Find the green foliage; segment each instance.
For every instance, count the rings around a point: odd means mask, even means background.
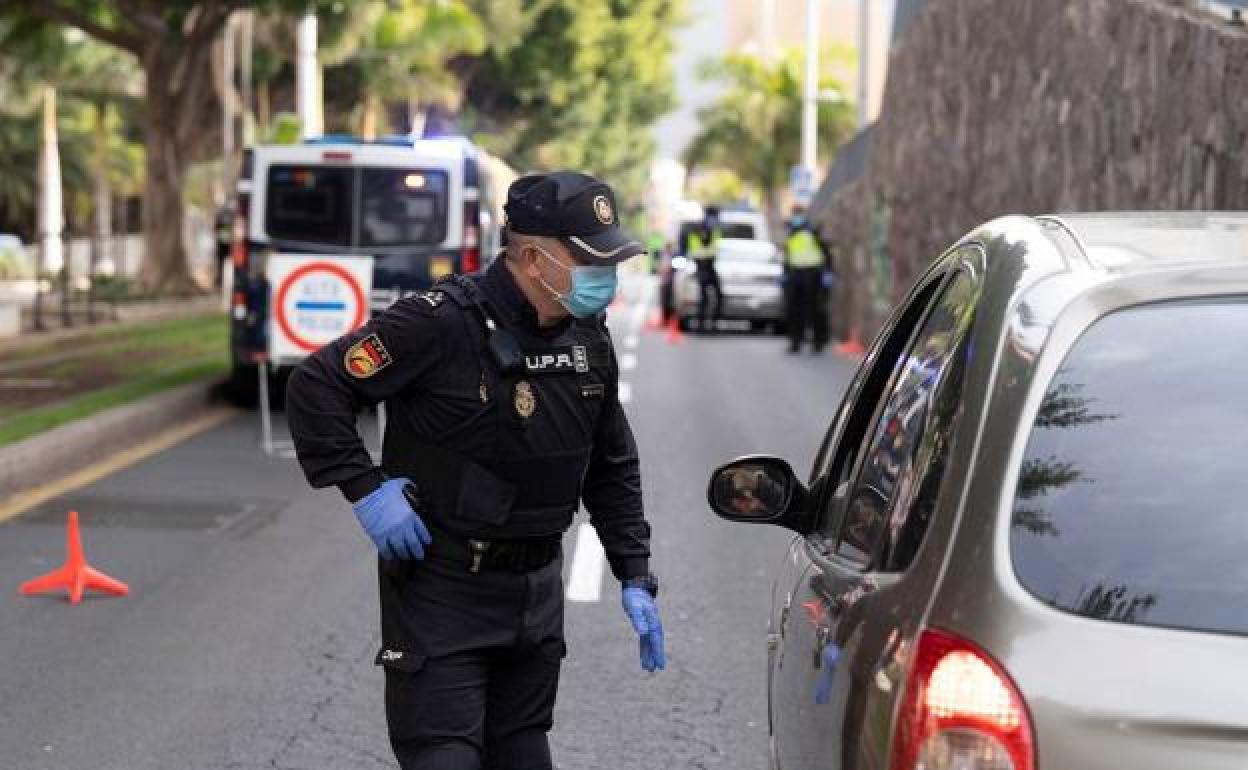
[[[716,169],[695,175],[689,182],[689,194],[691,198],[699,201],[724,203],[741,201],[748,199],[746,187],[744,183],[736,172],[725,169]]]
[[[744,181],[758,189],[774,211],[778,196],[788,183],[790,168],[798,162],[800,154],[802,99],[804,79],[804,58],[801,50],[786,50],[770,64],[757,56],[735,53],[703,65],[703,78],[724,83],[726,89],[716,102],[699,110],[700,128],[686,152],[685,161],[691,170],[698,167],[717,167],[733,171]],[[853,133],[854,117],[852,104],[844,97],[836,101],[819,101],[818,106],[818,148],[823,162]],[[846,93],[841,83],[825,71],[820,78],[820,92]],[[826,65],[829,56],[820,58]]]
[[[420,0],[373,0],[354,6],[346,28],[335,43],[322,47],[321,58],[326,65],[346,65],[354,70],[362,95],[361,134],[372,135],[388,132],[382,106],[384,100],[401,101],[413,106],[446,105],[457,106],[459,97],[458,81],[446,67],[449,59],[462,54],[479,55],[485,48],[485,31],[477,15],[460,1],[424,2]]]
[[[672,30],[679,21],[682,3],[674,0],[548,0],[525,3],[480,0],[472,5],[492,25],[507,22],[512,33],[491,41],[487,55],[462,67],[466,84],[468,126],[486,146],[520,169],[573,168],[600,175],[616,186],[623,200],[638,200],[655,147],[648,127],[676,105],[671,65]]]
[[[281,112],[275,117],[271,131],[265,139],[268,143],[286,145],[298,144],[302,135],[302,122],[298,115],[288,112]]]

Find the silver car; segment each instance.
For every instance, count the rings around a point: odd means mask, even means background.
[[[833,419],[807,485],[780,458],[746,457],[715,471],[707,494],[716,513],[729,520],[771,523],[797,531],[776,584],[767,640],[772,767],[789,770],[1241,770],[1248,766],[1248,293],[1248,216],[1233,214],[1126,214],[1000,219],[966,236],[922,275],[875,339]]]
[[[751,325],[777,327],[783,322],[785,313],[783,256],[772,242],[763,240],[734,238],[721,238],[716,253],[715,265],[724,294],[720,317],[726,320],[750,321]],[[682,328],[687,328],[698,313],[699,285],[693,260],[678,258],[673,262],[674,304]]]

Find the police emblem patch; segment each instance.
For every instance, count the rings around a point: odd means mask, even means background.
[[[601,223],[608,225],[612,224],[614,220],[614,213],[610,202],[605,195],[595,196],[593,203],[594,210],[597,217]]]
[[[369,378],[387,366],[392,362],[392,358],[381,341],[377,334],[371,334],[357,342],[348,349],[344,356],[344,365],[349,374],[358,379]]]
[[[531,384],[525,380],[519,380],[514,387],[514,406],[517,414],[522,418],[526,419],[532,416],[535,412],[537,404],[536,394]]]

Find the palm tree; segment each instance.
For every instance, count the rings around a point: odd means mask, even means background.
[[[798,161],[800,150],[802,97],[804,78],[804,62],[801,50],[787,50],[770,63],[750,54],[736,53],[703,64],[702,78],[724,82],[727,88],[717,101],[699,110],[700,128],[685,153],[685,162],[691,172],[701,166],[729,169],[761,193],[769,220],[774,225],[780,221],[780,196],[788,183],[790,168]],[[854,123],[854,108],[846,98],[833,101],[823,100],[818,104],[818,146],[826,159],[851,134]],[[827,73],[820,76],[820,92],[845,93],[841,84]]]
[[[352,66],[359,72],[363,94],[358,130],[366,138],[373,138],[388,129],[384,108],[387,101],[406,104],[413,133],[422,133],[426,109],[439,104],[456,109],[460,96],[458,81],[446,64],[460,54],[480,54],[485,48],[484,30],[479,18],[459,0],[424,2],[417,0],[374,0],[359,7],[348,23],[351,27],[334,42],[322,49],[322,61],[328,66]]]

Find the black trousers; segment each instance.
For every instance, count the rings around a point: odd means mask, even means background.
[[[552,770],[547,734],[552,726],[561,663],[564,653],[561,558],[533,572],[521,573],[493,570],[470,573],[466,564],[431,558],[396,568],[380,565],[383,646],[377,661],[386,668],[386,714],[392,748],[403,770]]]
[[[823,268],[791,268],[786,275],[786,319],[791,349],[799,349],[806,336],[807,328],[813,328],[814,345],[817,350],[822,349],[826,344],[829,336],[827,306],[827,294],[822,284]]]
[[[699,284],[699,297],[698,314],[700,330],[707,328],[707,321],[719,321],[722,311],[722,289],[718,273],[712,260],[696,260],[697,276]],[[714,291],[714,311],[711,310],[710,293]]]

